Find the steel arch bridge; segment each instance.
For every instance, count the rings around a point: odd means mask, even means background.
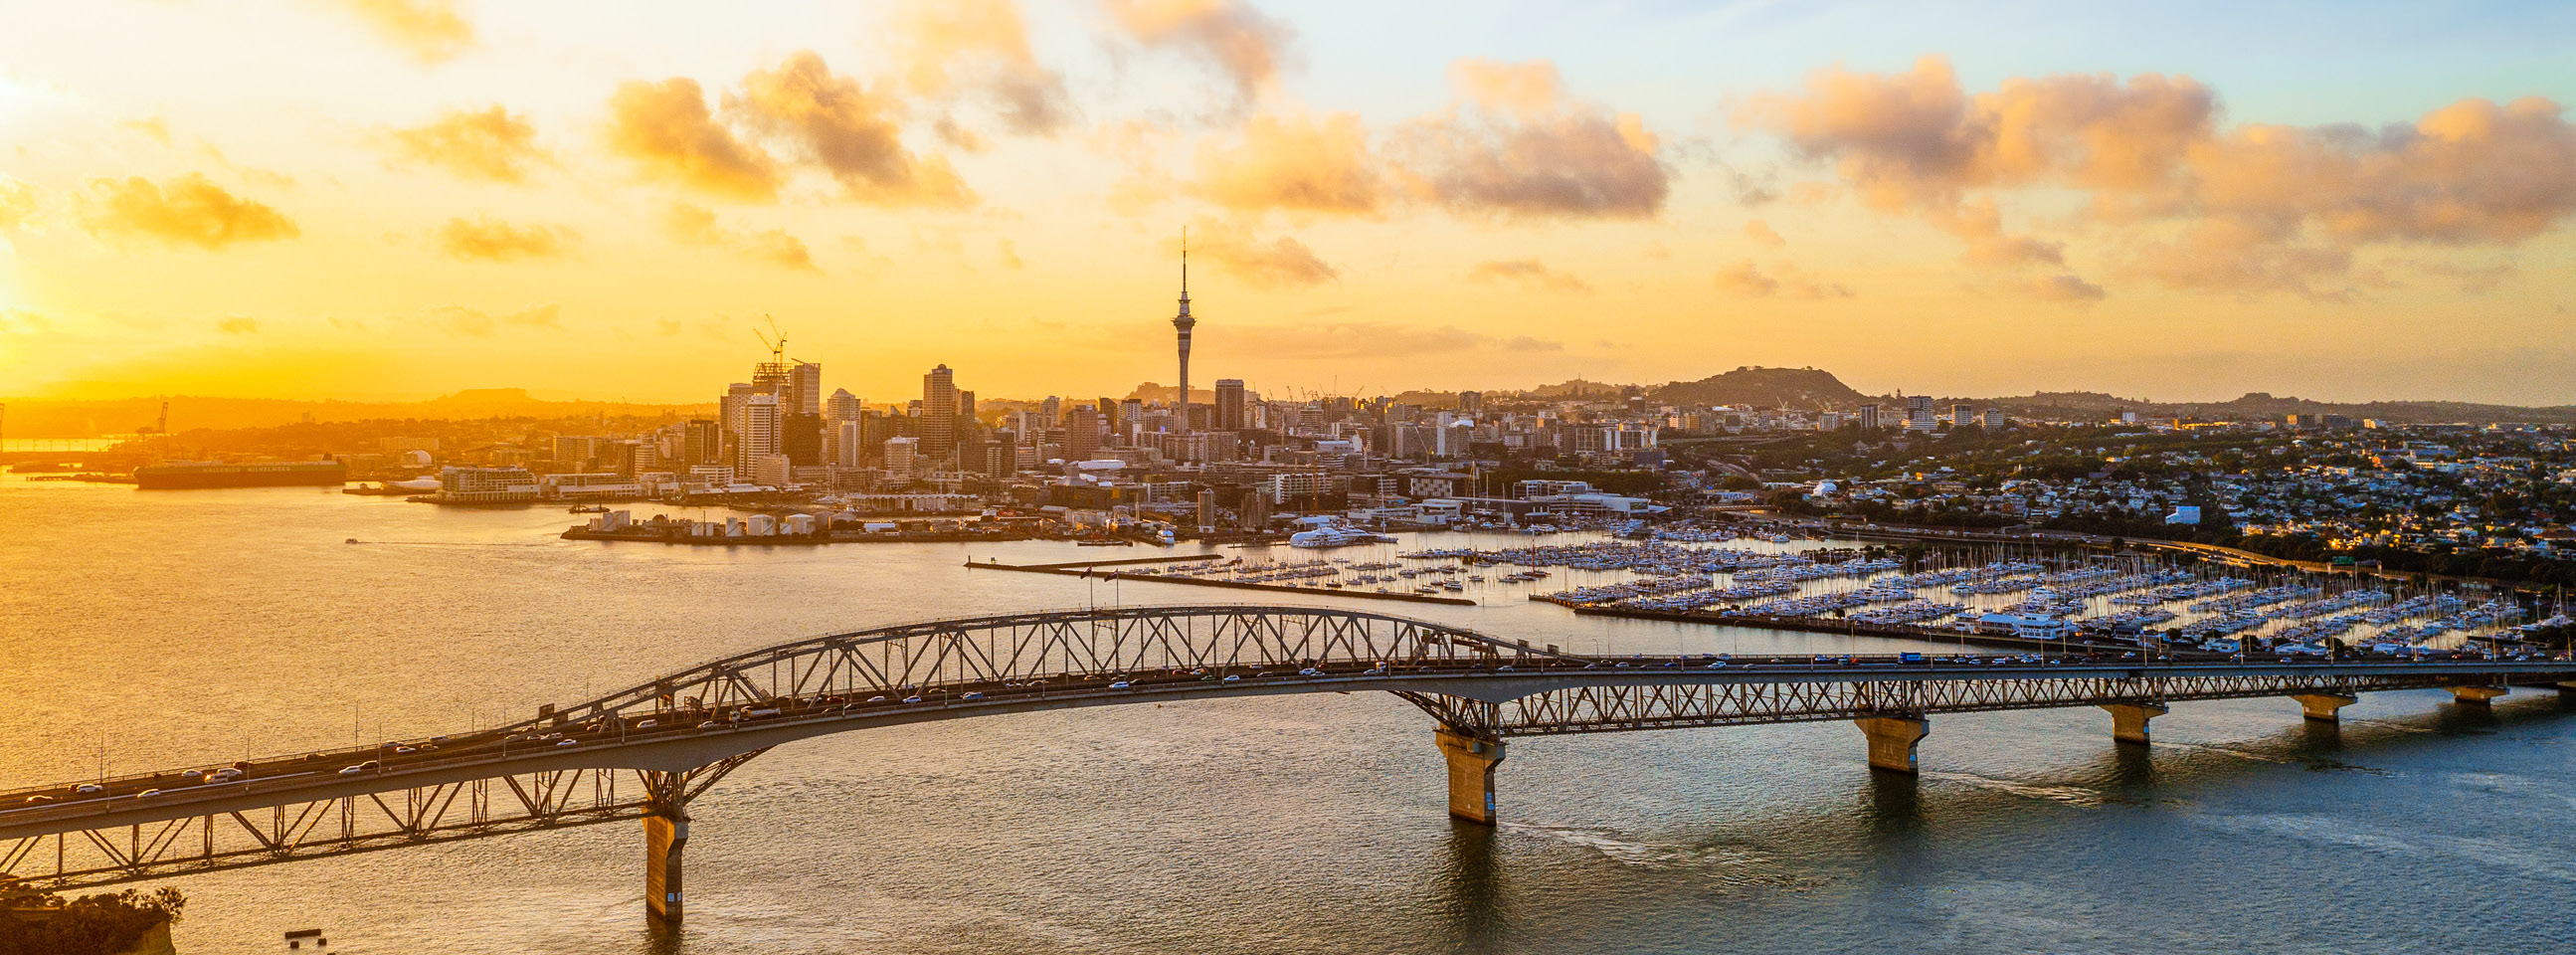
[[[2361,691],[2449,688],[2461,702],[2485,703],[2513,685],[2557,687],[2576,679],[2576,662],[2475,660],[2246,663],[1953,656],[1919,663],[1892,656],[1726,661],[1710,657],[1591,657],[1396,615],[1325,607],[1141,606],[926,621],[817,637],[729,656],[577,704],[541,707],[533,718],[473,732],[233,764],[229,773],[199,768],[0,793],[0,889],[60,890],[570,826],[641,820],[646,830],[648,910],[665,921],[679,918],[689,806],[736,767],[775,746],[817,736],[912,723],[1152,701],[1370,690],[1391,692],[1434,717],[1436,743],[1447,759],[1450,813],[1477,823],[1495,821],[1493,777],[1510,737],[1849,719],[1863,730],[1873,768],[1910,773],[1930,714],[2083,706],[2109,710],[2116,739],[2144,743],[2148,721],[2177,701],[2273,696],[2299,699],[2309,718],[2329,720]]]

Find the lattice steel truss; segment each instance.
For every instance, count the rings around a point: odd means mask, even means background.
[[[1573,734],[1971,712],[2304,695],[2350,695],[2365,692],[2492,684],[2490,677],[2452,675],[2261,674],[2244,676],[2066,676],[1883,680],[1858,679],[1841,682],[1746,682],[1694,685],[1635,685],[1576,687],[1527,696],[1490,709],[1492,723],[1462,723],[1501,737]],[[1444,719],[1475,719],[1477,711],[1454,707]]]
[[[517,774],[335,798],[280,803],[261,811],[234,811],[104,829],[86,829],[0,841],[0,876],[13,877],[12,888],[65,891],[132,881],[543,830],[640,819],[649,814],[676,812],[753,755],[755,750],[685,773],[644,770],[580,769]]]
[[[863,695],[959,684],[1192,668],[1226,671],[1330,663],[1492,661],[1507,655],[1575,658],[1421,620],[1340,609],[1216,606],[1107,608],[926,622],[816,638],[735,655],[517,724],[522,729],[607,715],[636,716],[678,708],[713,709],[824,695]]]

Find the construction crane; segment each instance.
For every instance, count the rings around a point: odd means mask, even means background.
[[[765,332],[755,325],[755,334],[770,351],[773,357],[772,366],[784,368],[784,350],[787,340],[772,317],[765,313],[763,317],[768,323],[769,329]]]
[[[138,426],[135,430],[138,435],[155,434],[167,434],[169,407],[169,402],[165,400],[161,404],[157,424]]]

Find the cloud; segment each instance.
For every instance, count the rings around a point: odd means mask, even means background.
[[[2059,274],[2035,278],[2025,283],[2024,288],[2028,293],[2043,300],[2082,303],[2098,301],[2106,297],[2106,292],[2101,286],[2088,282],[2073,274]]]
[[[26,183],[0,174],[0,229],[15,228],[32,219],[37,208],[36,196],[33,187]]]
[[[1468,59],[1452,66],[1452,79],[1461,100],[1443,113],[1410,121],[1393,132],[1390,148],[1424,193],[1456,212],[1539,218],[1650,218],[1659,212],[1670,191],[1670,173],[1658,157],[1658,141],[1638,116],[1566,97],[1555,67],[1544,60],[1515,65]]]
[[[153,238],[172,245],[191,244],[211,250],[238,243],[288,239],[301,235],[295,222],[265,204],[234,196],[200,174],[188,173],[158,185],[140,177],[92,180],[89,194],[82,198],[82,223],[90,233],[105,238]]]
[[[2417,269],[2425,274],[2456,280],[2459,291],[2465,294],[2484,295],[2492,292],[2504,281],[2517,273],[2517,266],[2509,261],[2467,264],[2434,261],[2418,264]]]
[[[1399,202],[1428,201],[1465,216],[1525,218],[1648,218],[1658,213],[1670,190],[1669,172],[1657,156],[1657,141],[1637,117],[1566,97],[1554,66],[1542,61],[1514,65],[1469,60],[1452,69],[1459,96],[1448,109],[1394,126],[1379,144],[1356,112],[1313,113],[1287,108],[1252,116],[1235,138],[1202,140],[1187,192],[1238,212],[1279,211],[1377,217]],[[1130,135],[1117,145],[1139,174],[1121,187],[1131,193],[1157,184]],[[1122,192],[1121,206],[1133,209],[1148,204]]]
[[[496,315],[481,310],[463,306],[442,306],[429,309],[422,318],[431,325],[455,335],[486,338],[501,327],[560,329],[560,307],[549,302],[513,312]]]
[[[439,167],[463,179],[513,183],[523,182],[531,165],[554,162],[550,154],[534,145],[535,127],[523,116],[515,116],[497,104],[481,110],[447,110],[436,120],[420,127],[390,130],[384,138],[400,162]]]
[[[1467,274],[1468,281],[1484,283],[1510,282],[1530,289],[1564,292],[1591,292],[1591,287],[1577,276],[1551,270],[1537,259],[1483,261],[1471,268]]]
[[[1760,297],[1772,295],[1779,290],[1780,284],[1777,280],[1764,275],[1750,259],[1720,268],[1716,278],[1716,285],[1722,290],[1744,297]]]
[[[1337,360],[1421,357],[1483,349],[1529,352],[1562,351],[1563,343],[1524,335],[1503,339],[1450,326],[1422,327],[1364,321],[1245,326],[1229,333],[1250,353],[1286,359]]]
[[[454,217],[438,230],[440,246],[445,255],[461,260],[508,261],[559,257],[578,237],[578,233],[565,226],[545,224],[517,226],[487,215],[472,221]]]
[[[1053,136],[1070,126],[1076,117],[1061,73],[1039,65],[1030,49],[1026,27],[1016,0],[909,0],[895,13],[894,32],[908,87],[929,97],[974,96],[992,105],[1008,130],[1017,135]]]
[[[236,316],[227,318],[219,322],[217,327],[220,331],[230,334],[248,334],[257,332],[257,321],[251,317]]]
[[[2505,104],[2469,98],[2387,127],[2255,125],[2221,127],[2216,92],[2188,77],[2069,75],[2008,79],[1989,92],[1968,94],[1944,59],[1929,56],[1904,73],[1876,74],[1829,68],[1810,77],[1803,92],[1753,97],[1736,116],[1737,123],[1778,133],[1798,156],[1834,167],[1837,178],[1875,209],[1921,217],[1961,238],[1970,262],[2000,268],[2063,266],[2062,244],[2006,232],[1998,195],[2017,190],[2067,190],[2086,199],[2080,225],[2109,228],[2124,253],[2120,274],[2184,290],[2340,296],[2356,250],[2367,245],[2510,246],[2539,235],[2576,212],[2576,132],[2557,103],[2534,96]]]
[[[1202,142],[1198,149],[1192,193],[1228,208],[1243,211],[1276,209],[1351,215],[1377,214],[1388,199],[1388,178],[1370,147],[1368,131],[1356,113],[1332,113],[1319,116],[1302,113],[1256,115],[1244,124],[1239,143]]]
[[[1741,297],[1766,297],[1785,293],[1788,297],[1812,300],[1854,297],[1853,291],[1845,285],[1818,281],[1806,277],[1789,263],[1780,263],[1776,269],[1777,275],[1767,274],[1748,259],[1721,268],[1714,279],[1718,290]]]
[[[793,270],[820,274],[821,269],[813,262],[808,246],[799,238],[778,229],[743,233],[720,228],[712,210],[683,203],[675,203],[664,213],[664,227],[673,239],[684,244],[730,249],[750,258]]]
[[[1337,281],[1340,272],[1293,236],[1282,236],[1266,241],[1229,227],[1201,220],[1194,229],[1190,241],[1190,252],[1214,262],[1228,274],[1258,289],[1291,289]]]
[[[455,0],[335,0],[337,6],[361,19],[382,39],[403,49],[418,62],[432,64],[447,61],[474,47],[478,41],[474,27],[457,9]]]
[[[1742,228],[1742,234],[1748,239],[1758,244],[1775,249],[1785,247],[1786,240],[1763,220],[1756,219],[1747,221]]]
[[[842,185],[849,197],[865,203],[888,206],[962,207],[973,204],[973,197],[942,156],[916,156],[901,144],[897,122],[900,105],[892,96],[872,94],[853,79],[832,73],[819,55],[809,50],[792,54],[776,69],[748,74],[739,92],[727,94],[724,105],[761,131],[786,138]]]
[[[776,160],[757,146],[738,139],[732,131],[714,121],[698,82],[688,78],[673,78],[659,82],[632,81],[621,84],[611,97],[608,142],[611,151],[637,162],[646,176],[667,180],[708,195],[748,201],[774,201],[783,179]]]
[[[1014,270],[1018,270],[1024,267],[1024,263],[1017,253],[1015,243],[1009,239],[1002,239],[999,243],[999,259],[1005,267]]]
[[[1104,0],[1104,5],[1117,25],[1145,47],[1175,50],[1213,65],[1232,81],[1239,101],[1249,103],[1275,88],[1295,34],[1287,23],[1271,18],[1243,0]]]
[[[165,147],[172,146],[172,139],[166,118],[160,115],[123,121],[120,126],[143,134]]]

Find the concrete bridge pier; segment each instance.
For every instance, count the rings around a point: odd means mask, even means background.
[[[649,917],[656,922],[675,925],[680,922],[683,912],[683,851],[689,835],[688,818],[683,810],[655,811],[643,818],[646,840],[646,900]]]
[[[1449,811],[1453,817],[1485,825],[1496,824],[1494,772],[1506,755],[1506,743],[1499,737],[1441,726],[1436,731],[1436,742],[1446,758],[1448,771]]]
[[[2117,742],[2145,745],[2149,743],[2149,720],[2169,712],[2169,708],[2161,703],[2117,703],[2100,705],[2102,709],[2110,713],[2114,721],[2113,736]]]
[[[2298,694],[2291,697],[2302,705],[2305,719],[2327,723],[2339,723],[2339,709],[2358,702],[2357,696],[2338,694]]]
[[[1928,721],[1919,717],[1894,716],[1861,718],[1854,721],[1868,739],[1868,763],[1873,769],[1912,774],[1918,773],[1916,748],[1920,740],[1928,735]]]
[[[2491,706],[2493,701],[2508,694],[2509,688],[2501,686],[2457,686],[2449,688],[2457,704],[2477,706]]]

